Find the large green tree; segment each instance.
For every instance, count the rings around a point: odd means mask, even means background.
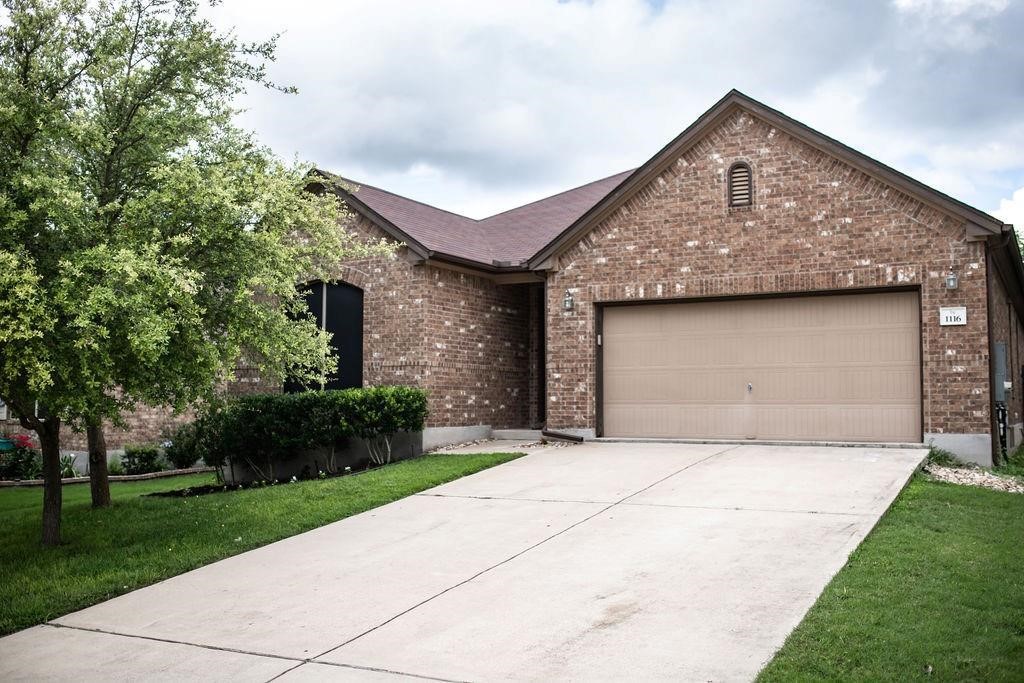
[[[327,337],[304,311],[295,283],[327,276],[340,260],[389,251],[389,245],[365,242],[338,226],[345,209],[332,194],[309,192],[303,167],[283,164],[233,124],[233,101],[247,86],[274,87],[265,74],[275,43],[246,44],[203,19],[195,0],[2,0],[0,22],[0,396],[40,438],[44,469],[43,543],[60,542],[60,425],[67,424],[96,436],[104,419],[114,420],[140,403],[184,408],[216,391],[242,361],[269,376],[289,375],[312,382],[334,368]]]

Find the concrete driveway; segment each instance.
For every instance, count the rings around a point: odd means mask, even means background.
[[[230,558],[0,640],[0,680],[219,680],[280,681],[517,680],[749,680],[755,676],[894,499],[925,455],[924,449],[610,443],[591,444],[536,450],[523,458],[342,521]]]

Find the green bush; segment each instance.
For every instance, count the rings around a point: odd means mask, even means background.
[[[151,444],[129,444],[124,447],[124,455],[121,461],[125,474],[132,475],[144,474],[161,471],[165,469],[158,446]]]
[[[108,463],[108,474],[117,476],[124,475],[125,473],[124,467],[120,458],[115,455]]]
[[[313,391],[291,394],[271,394],[242,397],[206,410],[195,423],[194,452],[210,466],[220,467],[234,459],[259,467],[268,478],[273,478],[273,463],[289,459],[308,449],[337,446],[350,437],[359,437],[371,442],[371,458],[385,457],[390,448],[390,438],[396,433],[422,431],[427,413],[427,397],[423,390],[403,385],[332,391]]]
[[[164,457],[172,464],[175,469],[186,469],[192,467],[199,458],[197,454],[197,428],[195,423],[189,423],[180,426],[173,430],[164,444]]]
[[[34,444],[29,436],[22,434],[9,437],[15,444],[14,450],[0,452],[0,479],[20,480],[41,478],[42,472],[42,465],[41,454]]]
[[[427,400],[425,392],[401,386],[388,386],[369,391],[364,390],[351,405],[352,410],[348,423],[352,435],[365,439],[371,460],[379,465],[391,461],[391,437],[398,432],[421,430],[427,414]]]

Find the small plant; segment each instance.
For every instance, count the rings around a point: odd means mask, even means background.
[[[964,467],[966,463],[949,451],[935,446],[931,446],[927,458],[927,463],[945,467]]]
[[[75,466],[75,456],[71,455],[64,455],[60,457],[60,474],[61,478],[74,478],[80,476]]]
[[[108,474],[116,476],[120,476],[126,474],[120,458],[115,456],[108,462]]]
[[[198,459],[196,447],[197,439],[197,428],[195,423],[188,423],[178,427],[169,434],[168,440],[164,442],[164,457],[177,469],[186,469],[192,467]]]
[[[161,471],[165,469],[158,446],[151,444],[130,444],[125,446],[123,458],[121,462],[126,474],[133,475],[146,474]]]

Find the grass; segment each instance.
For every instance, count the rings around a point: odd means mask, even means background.
[[[949,451],[932,445],[929,450],[927,458],[927,463],[947,467],[963,467],[966,463],[955,455]]]
[[[979,488],[940,483],[918,475],[827,588],[784,646],[761,673],[759,681],[827,680],[866,681],[900,680],[1017,681],[1024,679],[1024,553],[1024,496]]]
[[[0,635],[22,629],[217,560],[353,515],[515,458],[520,454],[497,453],[466,455],[442,454],[424,456],[353,476],[185,498],[142,497],[147,493],[213,483],[213,474],[193,475],[136,482],[111,483],[113,507],[103,510],[91,510],[88,484],[67,485],[64,489],[63,546],[46,550],[40,546],[41,489],[37,488],[0,488],[0,515],[4,521],[0,534]]]
[[[1006,462],[993,470],[998,474],[1020,477],[1024,477],[1024,444],[1008,454]]]

